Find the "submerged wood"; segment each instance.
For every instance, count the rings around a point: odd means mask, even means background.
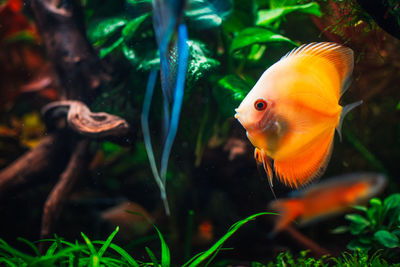
[[[99,90],[106,82],[110,81],[109,71],[97,55],[87,38],[83,13],[78,0],[32,0],[30,1],[36,24],[42,39],[48,56],[57,74],[60,87],[60,99],[72,100],[65,102],[56,102],[50,105],[50,108],[65,105],[65,113],[69,127],[81,135],[97,138],[122,134],[127,131],[128,125],[122,118],[105,113],[92,113],[86,105],[97,95]],[[67,166],[61,175],[58,182],[48,197],[43,210],[41,237],[51,237],[64,202],[73,186],[88,166],[86,159],[90,140],[74,141],[76,137],[73,133],[65,136],[65,141],[73,151]],[[48,160],[61,157],[63,153],[56,155],[43,155],[42,160]],[[45,249],[45,244],[41,243],[41,249]],[[52,125],[56,124],[53,120]]]
[[[36,147],[27,152],[4,169],[0,171],[0,197],[1,197],[18,187],[33,181],[36,178],[42,178],[43,174],[49,172],[63,158],[59,156],[62,151],[65,155],[65,142],[62,141],[63,137],[60,133],[54,133],[44,137]]]
[[[57,221],[62,210],[64,202],[78,179],[87,169],[88,161],[88,150],[89,140],[80,140],[75,147],[71,157],[67,166],[61,175],[59,180],[51,192],[46,201],[44,207],[42,218],[41,239],[51,238]],[[42,251],[45,247],[45,241],[39,244]]]
[[[68,125],[70,128],[81,135],[92,138],[122,137],[129,133],[129,125],[125,120],[117,116],[103,112],[95,113],[91,112],[89,108],[84,103],[79,101],[66,100],[64,101],[57,101],[49,104],[43,108],[43,113],[46,114],[57,108],[62,109],[68,109],[66,116]]]
[[[98,89],[106,82],[110,80],[110,76],[106,68],[87,39],[83,13],[79,5],[79,1],[69,0],[32,0],[31,5],[36,24],[44,44],[48,56],[56,70],[60,82],[61,90],[60,94],[62,99],[73,99],[86,100],[96,95]]]

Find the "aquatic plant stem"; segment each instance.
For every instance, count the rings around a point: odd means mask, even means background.
[[[192,252],[192,240],[193,236],[194,216],[194,212],[193,210],[189,210],[188,212],[186,226],[186,232],[184,250],[184,259],[185,261],[189,260],[189,258]]]

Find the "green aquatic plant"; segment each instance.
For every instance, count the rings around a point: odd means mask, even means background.
[[[383,258],[382,251],[377,251],[370,257],[366,251],[355,250],[351,253],[345,252],[338,258],[333,257],[329,259],[335,264],[332,266],[339,267],[388,267],[390,266],[395,267],[400,265],[398,264],[390,264]]]
[[[252,262],[252,267],[305,267],[303,266],[312,267],[380,267],[395,267],[400,266],[400,264],[389,264],[383,257],[381,251],[377,252],[370,257],[366,251],[353,251],[352,253],[346,252],[342,253],[339,257],[330,257],[327,255],[325,255],[320,258],[316,258],[308,256],[308,251],[301,251],[297,257],[293,255],[290,251],[286,251],[279,254],[274,261],[272,261],[265,265],[258,262]]]
[[[135,267],[144,266],[157,266],[168,267],[172,265],[170,250],[163,236],[157,227],[153,224],[161,243],[161,256],[158,260],[151,248],[144,247],[151,261],[145,262],[134,259],[126,250],[112,242],[119,230],[119,226],[114,230],[105,241],[92,241],[83,233],[81,233],[84,243],[72,243],[57,237],[53,239],[40,240],[39,242],[50,242],[51,244],[44,254],[40,254],[35,244],[27,240],[20,238],[19,240],[27,244],[33,250],[34,255],[27,254],[16,249],[7,244],[4,240],[0,239],[0,266],[39,266],[43,267],[62,266],[89,266],[93,267],[102,266],[131,266]],[[207,250],[196,255],[181,266],[184,267],[195,267],[206,262],[204,266],[209,265],[219,251],[223,249],[222,247],[226,240],[230,237],[245,224],[262,215],[277,215],[269,212],[262,212],[250,216],[233,224],[225,234],[212,246]]]
[[[335,233],[349,232],[355,237],[348,245],[348,249],[366,251],[372,249],[376,250],[381,249],[389,256],[395,256],[396,251],[398,252],[400,245],[400,194],[393,194],[383,200],[376,198],[370,199],[370,207],[362,206],[355,206],[354,208],[363,214],[354,213],[345,215],[346,220],[350,221],[350,225],[339,227],[334,230]]]
[[[283,252],[279,253],[275,260],[276,261],[270,262],[266,265],[258,265],[253,263],[252,267],[259,267],[263,266],[270,267],[274,266],[279,267],[294,266],[292,267],[299,266],[311,266],[315,267],[324,266],[329,266],[326,262],[327,255],[323,256],[322,257],[318,259],[311,257],[308,256],[308,251],[301,251],[298,256],[298,257],[293,256],[293,254],[289,251],[285,251],[287,252]]]
[[[277,59],[275,55],[281,56],[298,44],[283,33],[280,27],[291,14],[309,14],[321,16],[319,5],[315,2],[300,4],[296,1],[277,1],[273,0],[263,1],[226,0],[216,1],[189,0],[184,16],[188,24],[189,38],[189,57],[182,118],[182,124],[198,127],[198,135],[192,139],[193,133],[181,132],[196,150],[196,166],[200,163],[204,147],[213,136],[221,136],[226,139],[226,130],[230,127],[221,127],[234,113],[234,109],[255,83],[260,74]],[[88,38],[99,51],[102,58],[109,57],[122,63],[127,62],[131,67],[132,80],[136,89],[130,93],[136,98],[133,106],[141,106],[139,99],[143,100],[145,84],[140,90],[137,83],[152,69],[159,68],[160,64],[152,23],[152,10],[151,1],[126,0],[116,5],[114,1],[106,1],[101,7],[91,0],[86,0],[84,4],[88,25]],[[96,104],[103,103],[113,105],[127,97],[121,91],[95,100]],[[200,102],[204,104],[198,108],[205,110],[198,116],[192,116],[185,106],[199,105]],[[119,109],[126,108],[126,105],[119,105]],[[162,120],[161,115],[153,117]],[[125,112],[121,110],[115,114]],[[162,145],[156,143],[154,147]],[[120,91],[126,89],[125,85]],[[155,112],[162,114],[161,110]]]
[[[41,254],[39,252],[34,244],[24,239],[19,239],[32,248],[35,254],[33,256],[19,251],[8,245],[4,240],[0,239],[0,263],[6,264],[5,266],[63,266],[140,266],[126,251],[117,245],[112,243],[112,240],[119,230],[118,226],[112,234],[108,237],[106,241],[91,241],[85,234],[81,233],[82,237],[86,243],[84,244],[74,243],[68,242],[60,238],[42,240],[39,242],[51,242],[51,244],[45,253]],[[108,251],[106,251],[111,249],[115,252],[112,254]]]

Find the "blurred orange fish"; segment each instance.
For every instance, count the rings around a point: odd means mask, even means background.
[[[205,245],[209,243],[213,240],[214,234],[214,228],[212,222],[209,220],[203,220],[198,226],[197,232],[193,239],[194,244],[199,245]]]
[[[273,232],[278,232],[282,230],[294,220],[298,221],[300,226],[309,223],[314,222],[320,219],[344,212],[351,206],[361,203],[376,195],[382,191],[386,185],[386,177],[380,174],[368,173],[360,173],[356,174],[346,175],[327,180],[302,191],[294,192],[296,197],[289,199],[282,199],[273,201],[269,207],[279,213],[278,219]]]
[[[322,175],[325,170],[332,151],[335,127],[341,137],[341,126],[344,116],[352,109],[362,103],[361,101],[342,107],[338,103],[341,96],[349,86],[354,63],[353,50],[334,43],[323,42],[303,45],[293,50],[265,71],[261,77],[236,110],[235,116],[247,131],[247,136],[255,147],[255,157],[258,163],[263,165],[272,186],[273,170],[277,177],[287,185],[296,188]]]

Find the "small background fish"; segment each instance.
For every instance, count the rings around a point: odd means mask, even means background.
[[[337,177],[331,178],[301,191],[296,191],[291,194],[293,198],[275,200],[268,206],[273,210],[278,212],[281,216],[277,216],[277,221],[273,231],[278,232],[295,220],[299,225],[303,225],[315,222],[324,218],[342,213],[349,209],[353,205],[360,204],[382,192],[386,185],[387,181],[386,177],[382,174],[368,173],[358,173],[354,174],[344,175]]]

